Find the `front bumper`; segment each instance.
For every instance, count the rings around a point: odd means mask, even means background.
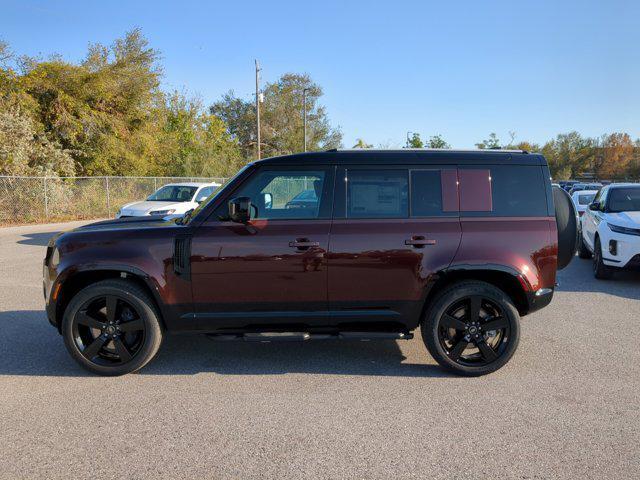
[[[620,268],[638,268],[640,261],[640,236],[630,235],[609,231],[601,236],[602,256],[604,264],[608,266]],[[614,248],[612,248],[612,241],[614,244]]]

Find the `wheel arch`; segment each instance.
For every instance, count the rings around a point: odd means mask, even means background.
[[[454,268],[450,268],[439,272],[435,279],[428,287],[421,317],[422,318],[430,304],[437,294],[446,288],[450,285],[461,281],[472,280],[482,281],[493,285],[506,293],[513,302],[521,316],[528,314],[532,310],[527,293],[525,289],[526,281],[516,270],[508,267],[496,265],[497,266],[458,266]]]
[[[159,320],[163,329],[166,330],[166,326],[160,296],[156,287],[146,273],[134,267],[119,265],[112,265],[108,266],[104,266],[84,268],[75,270],[62,275],[58,280],[61,284],[56,303],[55,314],[55,318],[58,330],[60,331],[64,313],[70,301],[79,291],[88,286],[103,280],[122,278],[135,283],[147,293],[155,304],[155,306],[160,316]]]

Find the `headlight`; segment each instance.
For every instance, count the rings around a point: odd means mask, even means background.
[[[607,226],[614,232],[624,234],[631,235],[640,236],[640,229],[637,229],[625,227],[614,225],[610,223],[607,222]]]
[[[151,210],[150,215],[166,215],[173,214],[175,211],[175,209],[168,209],[166,210],[160,210],[152,211]]]

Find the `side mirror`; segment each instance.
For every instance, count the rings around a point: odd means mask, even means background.
[[[233,222],[245,224],[249,222],[250,218],[251,204],[251,199],[248,197],[238,197],[229,201],[228,205],[229,217]]]
[[[600,211],[600,206],[599,202],[594,202],[590,204],[588,208],[592,211]]]

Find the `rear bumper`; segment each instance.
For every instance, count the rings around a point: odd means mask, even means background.
[[[527,292],[527,300],[529,309],[527,313],[531,313],[541,309],[549,305],[552,300],[554,293],[554,289],[548,288],[543,288],[533,292]]]

